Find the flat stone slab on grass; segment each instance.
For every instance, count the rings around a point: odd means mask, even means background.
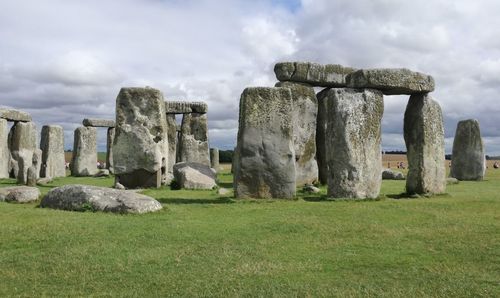
[[[26,112],[14,109],[0,108],[0,118],[7,119],[5,120],[12,121],[31,122],[32,118],[30,114]]]
[[[10,187],[0,188],[0,201],[26,203],[32,202],[37,200],[41,194],[39,189],[35,187],[21,186]]]
[[[44,208],[48,208],[75,211],[84,211],[88,210],[109,212],[116,213],[136,213],[138,214],[152,212],[162,209],[162,205],[156,200],[150,197],[130,191],[101,187],[82,185],[66,185],[64,186],[55,188],[49,191],[46,196],[42,199],[40,206]]]
[[[280,62],[275,65],[274,71],[278,80],[282,82],[287,81],[305,83],[318,87],[346,87],[346,76],[356,70],[356,69],[349,67],[345,67],[341,65],[333,64],[322,65],[322,64],[306,62]]]
[[[91,127],[115,127],[115,120],[105,119],[85,118],[82,123],[83,123],[84,126]]]
[[[179,185],[179,187],[186,189],[212,189],[217,186],[216,181],[216,175],[212,169],[208,166],[203,164],[190,162],[182,162],[174,165],[173,169],[173,173],[176,181]]]
[[[402,68],[398,69],[382,68],[378,69],[365,69],[356,71],[348,75],[346,79],[348,88],[370,88],[380,90],[387,95],[391,95],[406,94],[410,95],[416,93],[426,93],[434,91],[435,83],[432,76]]]

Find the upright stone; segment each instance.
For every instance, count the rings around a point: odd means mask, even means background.
[[[109,127],[107,131],[107,142],[106,161],[106,168],[112,173],[114,172],[113,163],[113,143],[115,135],[115,128],[113,127]]]
[[[216,169],[214,170],[218,171],[220,170],[219,163],[219,149],[217,148],[210,148],[210,156],[211,168]]]
[[[430,95],[422,93],[411,95],[405,112],[404,121],[404,137],[407,149],[407,153],[409,170],[406,182],[406,190],[408,194],[436,194],[445,192],[446,182],[445,165],[444,136],[443,119],[441,109],[438,103],[432,99]]]
[[[480,131],[480,126],[478,121],[474,119],[469,119],[458,122],[453,145],[451,169],[450,176],[459,180],[483,180],[486,168],[485,155],[485,150]]]
[[[339,88],[326,90],[319,95],[326,100],[328,117],[326,138],[328,150],[327,154],[328,168],[328,196],[335,198],[375,198],[379,195],[381,183],[382,158],[381,153],[381,121],[384,108],[383,95],[379,90]]]
[[[183,114],[179,148],[180,162],[192,162],[199,163],[210,166],[208,137],[207,114],[191,113],[189,114]]]
[[[10,155],[8,143],[8,125],[7,120],[3,119],[0,119],[0,179],[3,178],[9,178],[9,171]]]
[[[42,151],[41,166],[40,176],[45,178],[66,177],[64,145],[64,132],[62,127],[57,125],[46,125],[42,127],[40,147]]]
[[[168,131],[164,99],[161,91],[147,87],[145,88],[121,88],[116,100],[116,133],[113,146],[113,157],[114,169],[117,181],[127,188],[158,187],[165,181],[168,158]]]
[[[36,125],[32,122],[16,122],[9,133],[9,147],[13,161],[13,163],[17,165],[18,171],[16,177],[19,184],[26,184],[26,180],[28,168],[33,164],[33,156],[38,153],[37,150],[37,136]]]
[[[315,158],[316,154],[316,128],[317,122],[318,104],[314,90],[310,85],[290,82],[277,83],[276,87],[281,87],[290,88],[293,101],[293,120],[294,142],[296,169],[296,182],[297,186],[302,186],[308,184],[312,184],[318,181],[318,165]]]
[[[167,172],[171,175],[173,176],[173,167],[176,162],[177,142],[178,137],[177,136],[177,125],[176,121],[175,114],[167,114],[166,117],[167,121],[168,135],[168,163]]]
[[[318,106],[317,120],[316,135],[316,158],[318,166],[318,176],[319,180],[322,185],[326,185],[328,182],[328,178],[327,143],[326,132],[327,134],[327,114],[328,116],[326,101],[327,97],[323,95],[330,89],[323,89],[325,90],[317,94]]]
[[[97,173],[97,145],[96,141],[97,135],[97,131],[95,127],[78,127],[74,133],[74,140],[73,153],[71,165],[71,176],[92,176]]]
[[[290,88],[268,88],[258,87],[256,88],[246,88],[241,95],[239,114],[239,127],[235,157],[234,181],[235,197],[240,198],[293,198],[296,190],[295,171],[295,157],[293,145],[293,103]]]

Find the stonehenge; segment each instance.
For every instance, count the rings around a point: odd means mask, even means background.
[[[452,158],[450,176],[459,180],[483,180],[486,168],[485,155],[485,149],[481,135],[479,122],[474,119],[469,119],[467,120],[459,121],[457,125],[452,152]]]
[[[47,178],[53,178],[66,176],[64,147],[64,132],[62,127],[57,125],[46,125],[42,127],[40,147],[42,151],[41,168],[40,177]]]
[[[22,184],[26,184],[27,180],[27,174],[28,168],[32,166],[34,161],[39,162],[41,159],[40,152],[37,148],[37,134],[36,125],[32,122],[15,122],[10,131],[8,143],[12,162],[15,165],[12,169],[12,176],[17,178],[18,183]]]
[[[8,129],[7,120],[5,119],[1,119],[0,117],[0,179],[3,178],[9,178],[9,173],[10,153],[8,143]]]
[[[112,172],[113,172],[113,142],[115,134],[115,120],[106,119],[86,118],[81,123],[86,127],[107,128],[107,136],[106,141],[107,139],[106,150],[106,168]]]
[[[211,163],[210,167],[216,171],[219,171],[219,149],[217,148],[210,148],[210,163]]]
[[[97,167],[97,132],[95,127],[78,127],[74,132],[74,142],[72,159],[70,169],[71,167],[71,176],[91,176],[96,174],[98,170]]]
[[[8,121],[17,122],[31,122],[32,118],[30,114],[26,112],[18,110],[2,108],[0,108],[0,119],[4,119]]]
[[[210,160],[209,153],[207,115],[200,113],[191,113],[187,114],[184,114],[182,120],[181,131],[179,139],[179,152],[177,152],[179,162],[195,162],[210,166]]]

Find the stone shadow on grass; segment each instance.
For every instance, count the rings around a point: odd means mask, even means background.
[[[163,204],[231,204],[236,202],[231,198],[229,197],[218,197],[220,198],[210,199],[198,199],[176,198],[159,198],[156,200]]]
[[[410,199],[429,198],[434,198],[447,197],[451,197],[450,194],[446,193],[440,194],[431,194],[433,195],[427,194],[421,194],[423,195],[415,194],[410,194],[403,192],[404,193],[396,194],[387,194],[386,196],[387,198],[396,199]]]
[[[372,202],[379,201],[383,198],[380,197],[376,198],[360,198],[362,199],[356,198],[333,198],[326,196],[328,195],[323,195],[321,196],[310,196],[302,197],[303,200],[309,202],[344,202],[348,201],[361,202]]]

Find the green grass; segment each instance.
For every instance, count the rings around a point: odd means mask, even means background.
[[[449,297],[478,296],[500,297],[500,171],[489,170],[486,182],[466,182],[448,186],[448,194],[431,198],[409,199],[391,199],[404,190],[404,181],[384,181],[380,200],[364,201],[328,201],[323,195],[313,196],[299,192],[297,200],[237,200],[229,196],[219,196],[216,191],[175,191],[165,188],[143,192],[161,201],[165,208],[157,213],[141,215],[121,215],[87,212],[83,213],[41,209],[35,204],[16,204],[0,203],[0,296],[186,296],[277,296],[282,297],[325,296]],[[81,178],[69,177],[55,180],[51,187],[71,183],[111,186],[113,179]],[[231,188],[232,176],[226,172],[218,176],[223,187]],[[13,180],[0,180],[0,187],[12,184]],[[48,191],[50,187],[43,187],[42,192]]]

